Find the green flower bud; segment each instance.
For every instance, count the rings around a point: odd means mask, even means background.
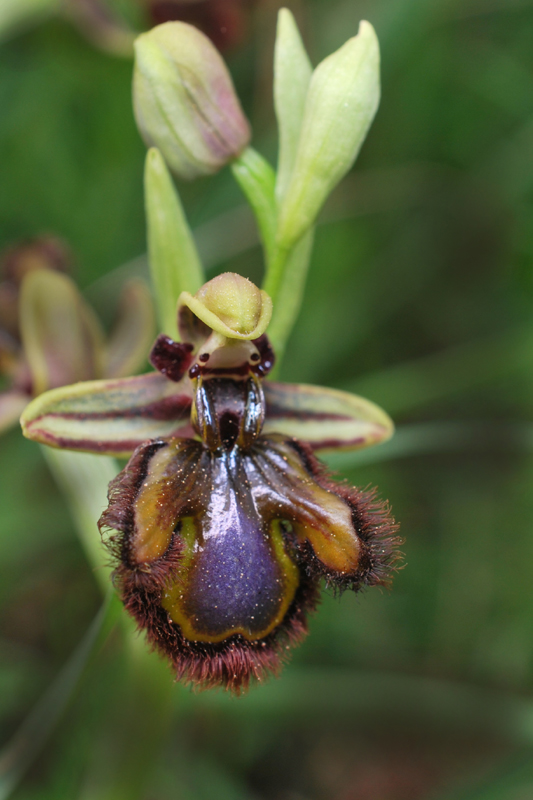
[[[379,68],[379,45],[374,29],[369,23],[362,21],[357,36],[350,39],[337,51],[320,63],[313,73],[306,99],[304,115],[292,176],[280,209],[278,241],[283,248],[290,248],[310,228],[327,196],[352,166],[366,135],[378,107],[380,95]]]
[[[230,160],[238,156],[249,142],[250,130],[237,97],[228,71],[221,57],[209,39],[193,26],[179,22],[168,22],[138,37],[135,44],[135,64],[133,88],[134,111],[139,130],[147,145],[159,148],[171,171],[178,177],[189,179],[214,173]]]

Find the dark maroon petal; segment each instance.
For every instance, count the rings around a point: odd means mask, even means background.
[[[189,343],[179,343],[174,341],[168,336],[161,334],[156,340],[150,353],[149,360],[153,367],[174,382],[179,382],[184,377],[192,362],[193,345]]]

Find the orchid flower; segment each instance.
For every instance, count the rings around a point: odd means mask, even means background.
[[[126,608],[146,632],[150,643],[169,658],[179,679],[204,687],[221,685],[236,691],[280,668],[288,646],[301,641],[307,630],[307,616],[317,605],[321,578],[332,587],[357,591],[367,586],[386,585],[397,560],[396,526],[385,505],[374,494],[334,482],[315,455],[328,450],[362,448],[388,439],[394,427],[386,413],[369,401],[350,394],[319,387],[265,381],[276,359],[266,333],[273,308],[269,296],[240,275],[226,273],[208,282],[194,296],[184,291],[178,302],[178,326],[182,342],[159,335],[150,358],[157,371],[137,377],[86,382],[52,390],[35,399],[22,414],[24,435],[49,446],[131,458],[109,488],[109,505],[99,521],[115,560],[116,584]]]

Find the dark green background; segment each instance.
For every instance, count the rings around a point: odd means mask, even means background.
[[[374,23],[382,46],[383,92],[380,110],[354,170],[326,205],[318,231],[304,307],[287,352],[282,378],[357,390],[389,409],[398,425],[397,439],[379,450],[333,462],[353,484],[379,486],[401,523],[407,561],[390,592],[325,598],[308,637],[280,678],[238,700],[215,693],[196,695],[176,686],[172,726],[152,761],[146,787],[123,797],[151,800],[460,800],[527,800],[533,797],[533,424],[533,3],[521,0],[308,0],[294,5],[314,64],[355,33],[361,17]],[[133,123],[130,94],[131,64],[96,51],[70,26],[56,19],[0,45],[0,246],[43,232],[64,236],[77,256],[76,278],[108,322],[116,283],[99,279],[145,251],[142,181],[144,149]],[[77,645],[101,603],[98,590],[63,501],[37,448],[14,430],[0,441],[0,703],[2,740],[6,743]],[[90,666],[66,714],[15,794],[15,800],[104,797],[101,789],[116,770],[136,769],[128,738],[146,724],[135,688],[125,689],[119,639],[112,638]],[[244,201],[227,169],[214,178],[178,187],[213,274],[229,269],[260,280],[260,248],[242,246],[254,231],[251,215],[218,218]],[[271,65],[276,2],[257,4],[245,44],[227,57],[239,92],[254,129],[254,146],[274,161],[275,133],[271,92]]]

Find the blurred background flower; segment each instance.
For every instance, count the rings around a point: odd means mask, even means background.
[[[5,281],[0,282],[0,377],[5,385],[0,387],[0,432],[18,423],[19,415],[31,398],[47,390],[84,380],[122,377],[138,370],[146,361],[146,355],[154,337],[155,321],[151,298],[146,285],[139,279],[131,279],[125,283],[120,295],[116,317],[111,335],[107,337],[99,321],[70,278],[63,273],[70,266],[71,256],[65,244],[52,237],[41,237],[8,248],[0,262]]]
[[[217,694],[191,695],[175,687],[176,718],[155,762],[144,798],[259,798],[266,800],[404,800],[462,798],[514,800],[530,796],[533,779],[532,517],[533,269],[532,71],[533,7],[527,0],[307,0],[293,5],[314,65],[342,44],[364,17],[375,26],[382,52],[382,103],[354,170],[328,200],[321,215],[303,310],[288,347],[279,379],[352,389],[386,407],[399,427],[395,439],[372,452],[329,462],[355,485],[378,484],[402,522],[407,564],[389,594],[325,599],[311,625],[312,633],[282,677],[234,703]],[[45,230],[57,231],[76,252],[80,287],[107,326],[124,279],[146,270],[142,185],[144,150],[130,111],[131,61],[111,58],[89,45],[70,24],[56,17],[1,44],[0,74],[1,246]],[[2,437],[0,449],[0,554],[3,576],[0,598],[1,712],[5,742],[71,653],[101,602],[94,574],[87,565],[63,501],[47,473],[39,450],[14,430]],[[131,717],[116,711],[123,669],[119,646],[112,638],[97,657],[71,707],[14,797],[102,797]],[[262,262],[253,219],[229,173],[226,169],[214,177],[179,186],[209,276],[233,270],[259,282]],[[278,4],[267,0],[250,9],[246,35],[229,57],[229,66],[258,150],[276,160],[271,90],[272,47]],[[133,708],[131,697],[120,708]]]
[[[33,381],[22,341],[20,313],[20,298],[22,284],[30,273],[40,270],[68,272],[72,263],[72,257],[66,245],[58,239],[51,236],[42,236],[7,247],[0,255],[0,382],[0,432],[18,423],[18,419],[22,410],[33,395]]]

